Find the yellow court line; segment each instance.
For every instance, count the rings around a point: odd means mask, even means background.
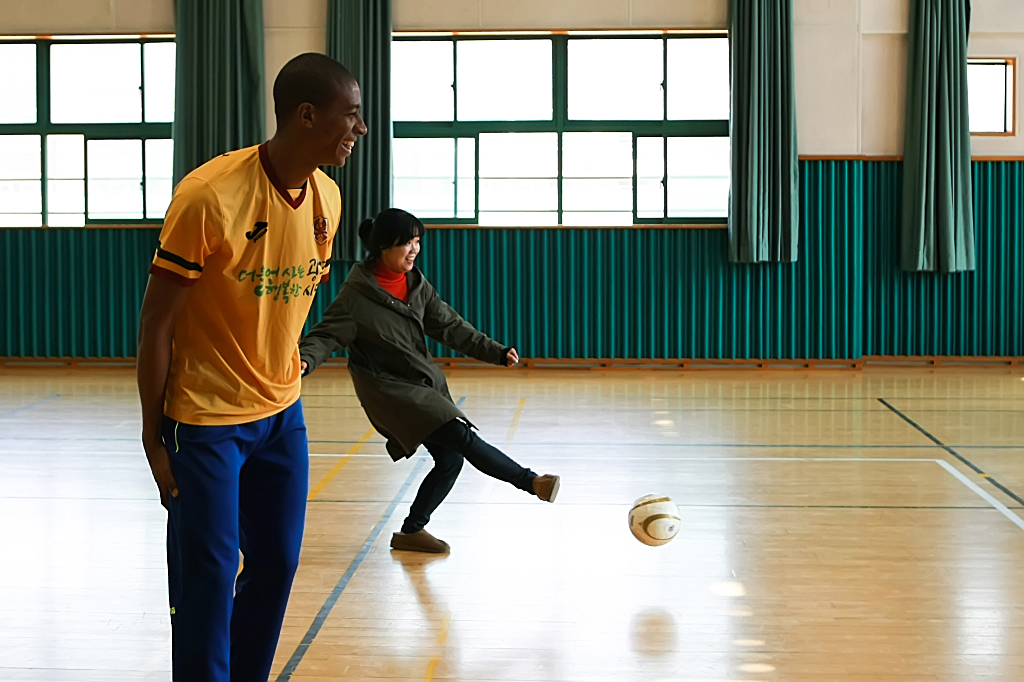
[[[506,439],[506,443],[510,443],[513,439],[525,406],[526,398],[521,398],[515,411]]]
[[[443,645],[446,641],[448,634],[451,621],[453,615],[451,611],[448,611],[443,618],[441,631],[438,637],[438,643]]]
[[[350,460],[352,455],[356,454],[359,450],[375,433],[375,429],[370,429],[331,470],[310,492],[308,496],[307,501],[313,500],[345,465]]]
[[[450,625],[453,615],[451,611],[447,611],[442,621],[441,630],[438,637],[438,643],[443,646],[447,639]],[[429,660],[424,677],[424,682],[432,682],[441,658],[440,653]]]
[[[428,663],[424,678],[424,682],[432,682],[437,668],[440,661],[440,654],[431,659]]]

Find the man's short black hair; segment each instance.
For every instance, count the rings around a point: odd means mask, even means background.
[[[279,124],[300,105],[307,102],[318,107],[329,106],[338,95],[339,87],[356,80],[350,71],[337,61],[323,54],[317,53],[306,53],[295,57],[285,64],[275,79],[273,90],[275,115]]]

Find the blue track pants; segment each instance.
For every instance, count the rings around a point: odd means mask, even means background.
[[[172,631],[172,679],[176,682],[267,682],[300,552],[308,486],[308,440],[300,401],[276,415],[250,423],[231,426],[195,426],[164,418],[163,433],[180,496],[170,499],[167,535],[168,570]],[[240,549],[244,559],[242,573],[237,574]]]

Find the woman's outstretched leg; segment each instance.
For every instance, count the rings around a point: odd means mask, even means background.
[[[499,450],[482,439],[463,421],[452,420],[435,431],[424,442],[434,460],[434,467],[421,484],[401,531],[393,535],[391,545],[392,549],[436,553],[448,553],[449,545],[433,536],[424,529],[432,514],[451,490],[461,470],[463,458],[484,474],[508,483],[545,501],[553,502],[558,493],[559,477],[550,475],[539,476],[534,472],[520,465]]]
[[[558,477],[549,475],[539,476],[528,468],[524,468],[502,452],[482,439],[466,424],[459,420],[453,420],[444,425],[428,438],[426,442],[429,448],[432,442],[461,453],[468,462],[481,472],[496,479],[509,483],[523,491],[536,495],[546,501],[554,501],[558,488]]]

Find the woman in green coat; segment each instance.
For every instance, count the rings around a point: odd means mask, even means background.
[[[503,346],[474,328],[437,295],[436,291],[414,264],[425,229],[417,217],[398,209],[388,209],[359,226],[359,237],[369,252],[365,261],[356,264],[323,318],[299,344],[303,375],[311,372],[341,346],[348,348],[350,374],[358,397],[373,427],[387,439],[387,450],[394,461],[411,456],[422,443],[434,458],[434,467],[424,479],[400,531],[392,536],[391,548],[444,554],[450,547],[424,530],[431,515],[451,490],[465,459],[480,471],[552,503],[559,490],[559,477],[534,474],[477,436],[470,421],[452,401],[444,374],[434,363],[425,343],[425,335],[455,350],[490,364],[512,366],[520,360],[515,349]]]

